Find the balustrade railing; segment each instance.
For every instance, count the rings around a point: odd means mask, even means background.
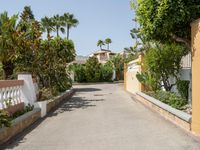
[[[0,109],[2,109],[6,108],[11,105],[15,105],[20,103],[22,102],[21,95],[21,91],[23,84],[24,86],[24,81],[22,80],[1,80],[0,83]]]

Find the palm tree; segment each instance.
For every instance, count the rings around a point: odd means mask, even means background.
[[[58,38],[59,36],[59,31],[62,31],[60,32],[65,33],[65,28],[64,30],[65,23],[63,17],[58,15],[55,15],[53,18],[53,22],[56,30],[57,36]]]
[[[97,46],[99,46],[102,51],[102,46],[105,45],[104,41],[100,40],[97,42]]]
[[[107,48],[109,51],[109,44],[113,43],[111,42],[113,41],[109,38],[107,38],[106,40],[105,38],[105,43],[107,44]]]
[[[46,30],[47,34],[47,35],[48,40],[51,36],[50,35],[51,32],[55,30],[54,26],[54,22],[53,22],[52,18],[49,18],[45,16],[45,17],[41,19],[42,30],[45,32]]]
[[[63,16],[67,30],[67,39],[69,39],[69,31],[72,27],[76,27],[79,23],[79,21],[75,18],[73,14],[66,13],[65,12]]]
[[[14,67],[13,59],[15,58],[15,49],[16,41],[19,37],[16,36],[16,25],[18,16],[16,15],[12,15],[14,16],[9,17],[7,12],[3,12],[5,13],[0,14],[0,62],[2,63],[3,73],[3,77],[4,79],[8,79],[13,73]]]
[[[21,18],[24,18],[26,20],[35,20],[35,18],[30,6],[25,6],[23,11],[21,15]]]

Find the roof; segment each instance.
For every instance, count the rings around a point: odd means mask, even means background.
[[[105,53],[109,53],[116,54],[110,50],[102,49],[100,50],[98,50],[91,54],[98,54]]]

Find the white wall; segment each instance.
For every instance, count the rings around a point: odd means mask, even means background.
[[[189,68],[185,68],[181,69],[181,70],[179,74],[180,80],[189,80],[190,81],[189,90],[189,99],[188,100],[190,104],[192,99],[192,98],[191,94],[192,96],[192,88],[191,73],[191,69]],[[175,85],[174,87],[173,85],[172,92],[178,93],[177,87]],[[173,78],[171,78],[170,81],[170,83],[174,83],[177,81]]]

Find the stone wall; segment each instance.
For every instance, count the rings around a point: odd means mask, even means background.
[[[174,108],[163,103],[158,100],[155,99],[148,96],[147,95],[142,93],[142,94],[137,93],[137,94],[134,95],[134,98],[141,102],[143,104],[148,107],[154,111],[155,111],[166,119],[170,121],[180,127],[188,131],[192,130],[191,129],[191,115],[187,114],[184,112],[177,110]],[[153,101],[152,101],[149,99],[154,99]],[[154,101],[158,101],[156,102],[152,102]],[[151,98],[146,98],[149,97]]]
[[[14,136],[21,132],[26,128],[32,124],[37,120],[39,119],[41,115],[40,113],[40,109],[36,108],[34,109],[32,110],[34,111],[31,111],[19,117],[12,121],[12,123],[11,127],[5,127],[0,129],[0,144],[2,144],[6,142]]]
[[[70,90],[69,90],[54,98],[55,99],[48,100],[47,105],[47,112],[49,112],[55,109],[62,101],[67,100],[71,98],[75,91],[72,89]]]

